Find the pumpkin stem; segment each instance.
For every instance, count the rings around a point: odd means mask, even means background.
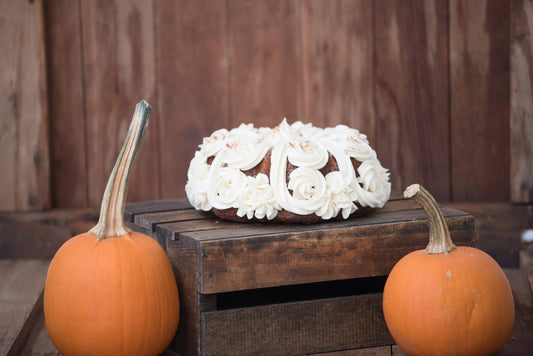
[[[146,101],[142,100],[136,106],[134,114],[125,140],[107,184],[102,201],[99,220],[97,224],[88,233],[95,235],[100,240],[110,237],[116,237],[128,235],[131,230],[125,226],[123,218],[125,205],[125,201],[129,180],[134,167],[143,142],[151,111],[151,107]]]
[[[404,194],[404,198],[413,198],[423,207],[428,217],[429,221],[430,232],[429,237],[430,241],[426,249],[426,253],[431,254],[447,253],[452,250],[455,246],[451,239],[447,224],[438,204],[434,198],[425,188],[418,184],[412,184],[405,189]]]

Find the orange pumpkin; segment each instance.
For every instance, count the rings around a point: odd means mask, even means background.
[[[509,338],[513,329],[515,315],[513,297],[507,278],[495,260],[483,251],[470,247],[456,247],[451,240],[445,220],[434,198],[421,185],[415,184],[406,189],[404,196],[413,198],[423,206],[429,219],[430,227],[430,242],[426,250],[415,251],[405,256],[395,265],[387,279],[383,295],[383,308],[385,320],[389,330],[396,343],[410,355],[492,355],[503,347]]]
[[[137,105],[127,137],[105,191],[98,224],[88,232],[71,238],[58,251],[51,262],[47,276],[44,295],[44,311],[47,330],[52,341],[62,355],[157,355],[167,347],[176,332],[180,313],[178,291],[171,265],[164,251],[156,241],[143,234],[129,231],[124,225],[123,216],[127,183],[142,144],[151,108],[144,100]]]

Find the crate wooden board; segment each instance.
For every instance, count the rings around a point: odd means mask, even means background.
[[[30,259],[25,260],[0,259],[0,355],[18,355],[22,349],[31,330],[34,322],[42,308],[42,297],[49,260]]]
[[[394,342],[387,331],[381,308],[381,292],[372,294],[268,305],[255,307],[205,312],[201,314],[202,334],[206,336],[203,342],[203,355],[257,355],[266,353],[272,355],[303,355],[310,352],[352,349],[390,344]]]
[[[310,225],[296,224],[246,224],[223,221],[208,213],[194,210],[183,200],[165,201],[158,212],[157,202],[149,202],[144,212],[142,203],[128,204],[125,215],[129,226],[158,240],[166,251],[172,263],[178,284],[182,314],[179,329],[172,347],[184,354],[305,354],[392,344],[381,313],[381,287],[344,294],[342,288],[351,289],[367,278],[382,284],[395,263],[408,252],[426,247],[428,240],[428,223],[423,210],[411,200],[396,199],[389,202],[382,208],[362,217]],[[473,216],[455,209],[442,208],[453,239],[457,245],[472,245],[476,241]],[[303,291],[309,287],[338,290],[342,295],[323,295],[310,299]],[[264,299],[261,303],[248,305],[249,299]],[[352,312],[362,307],[366,313]],[[225,302],[229,295],[233,298],[229,304]],[[270,301],[263,295],[275,296]],[[276,297],[277,292],[283,294],[281,298]],[[282,288],[292,288],[289,293]]]

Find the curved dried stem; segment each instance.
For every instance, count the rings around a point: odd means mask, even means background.
[[[129,181],[143,142],[149,119],[151,108],[146,101],[142,100],[136,106],[135,110],[126,138],[109,179],[103,196],[99,220],[96,226],[89,230],[90,234],[96,235],[99,240],[111,237],[115,237],[128,235],[130,231],[125,225],[123,219],[125,204],[125,200]]]
[[[449,253],[455,246],[451,239],[448,227],[445,219],[440,209],[438,204],[434,198],[425,188],[418,184],[413,184],[408,186],[404,192],[404,197],[415,199],[424,209],[428,217],[430,230],[429,243],[426,249],[426,253],[430,254]]]

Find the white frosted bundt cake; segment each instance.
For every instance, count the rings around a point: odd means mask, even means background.
[[[358,131],[344,125],[323,129],[299,122],[290,125],[284,120],[275,128],[254,128],[253,124],[243,125],[231,130],[221,129],[212,133],[210,137],[204,138],[189,166],[186,193],[191,205],[199,210],[212,211],[221,218],[237,221],[275,221],[308,223],[337,218],[347,218],[353,214],[365,212],[369,209],[382,207],[389,198],[391,187],[388,170],[383,168],[365,136]]]

